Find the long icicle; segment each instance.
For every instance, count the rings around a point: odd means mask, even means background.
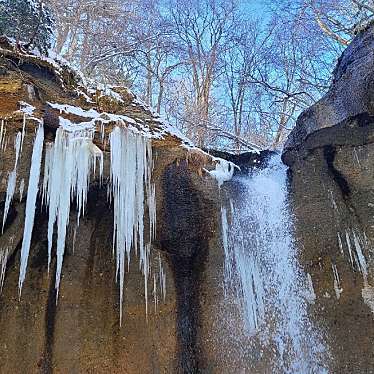
[[[98,157],[100,161],[102,165],[102,152],[92,142],[94,131],[93,129],[86,129],[68,130],[61,126],[57,131],[54,145],[47,148],[46,157],[45,174],[43,184],[43,199],[49,206],[48,237],[48,270],[50,266],[52,247],[53,232],[55,223],[57,223],[57,245],[56,288],[58,296],[65,247],[66,233],[69,219],[71,200],[75,198],[78,209],[78,224],[80,217],[84,214],[91,173],[94,169]]]
[[[21,132],[18,132],[15,141],[15,146],[14,144],[15,152],[15,160],[14,167],[13,171],[9,174],[6,194],[6,198],[4,212],[2,227],[2,233],[4,232],[4,228],[7,217],[9,211],[10,205],[14,195],[16,184],[16,179],[17,167],[19,158],[21,142],[21,136],[22,138]]]
[[[110,135],[111,153],[111,180],[114,210],[114,223],[113,244],[116,251],[116,273],[119,277],[120,293],[120,324],[122,324],[123,306],[125,265],[129,266],[132,247],[139,250],[140,264],[146,282],[148,281],[149,271],[149,257],[147,249],[150,244],[145,245],[144,238],[144,203],[148,204],[150,227],[153,233],[155,224],[155,200],[154,187],[151,182],[152,160],[152,152],[150,140],[123,127],[115,127]],[[145,296],[146,312],[148,308],[147,292],[149,292],[145,283]],[[147,193],[147,199],[144,198]]]
[[[34,223],[36,202],[38,191],[41,164],[44,138],[44,129],[42,125],[39,125],[34,142],[28,188],[26,204],[26,209],[25,218],[23,239],[21,253],[21,260],[19,280],[19,294],[21,295],[22,286],[25,278],[30,248],[32,234]]]

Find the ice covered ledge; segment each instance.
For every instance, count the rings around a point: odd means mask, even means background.
[[[234,165],[214,158],[194,147],[179,133],[138,100],[130,91],[122,87],[91,87],[80,74],[61,61],[46,59],[16,51],[8,40],[2,39],[0,43],[2,69],[0,77],[0,200],[0,216],[7,210],[3,233],[0,237],[1,258],[0,281],[4,281],[3,293],[0,297],[0,323],[2,335],[0,371],[8,372],[57,369],[65,372],[98,370],[136,372],[151,372],[154,368],[171,373],[187,363],[192,371],[201,365],[203,355],[211,348],[204,346],[206,326],[211,322],[212,314],[204,312],[202,294],[210,297],[209,308],[214,308],[216,301],[220,246],[218,221],[216,216],[220,184],[231,177]],[[116,203],[108,198],[107,189],[111,190],[114,199],[113,180],[127,180],[121,173],[121,162],[113,162],[113,136],[118,127],[137,135],[136,140],[146,139],[152,150],[154,164],[150,181],[155,187],[156,225],[152,253],[148,255],[147,248],[139,257],[124,266],[123,285],[116,284],[116,269],[121,273],[123,256],[113,255],[113,238]],[[69,222],[63,235],[65,244],[62,263],[55,253],[59,240],[57,231],[47,235],[51,214],[52,193],[48,191],[48,185],[64,187],[65,179],[57,183],[59,175],[57,168],[49,165],[51,145],[66,150],[56,165],[69,165],[69,186],[74,192],[71,209],[60,217],[60,221]],[[144,211],[144,238],[147,243],[152,231],[149,202]],[[124,294],[122,324],[120,329],[120,286]],[[20,258],[20,252],[29,253],[27,272]],[[33,230],[25,230],[25,217],[34,222]],[[144,274],[147,264],[152,272],[145,287]],[[87,187],[77,175],[86,176],[91,173]],[[53,203],[52,215],[65,205]],[[15,170],[15,183],[9,183],[9,174]],[[40,173],[39,183],[28,176]],[[135,220],[134,228],[142,227],[141,220]],[[43,198],[49,200],[48,206],[41,207]],[[48,240],[53,240],[50,258]],[[184,329],[185,320],[190,322],[190,329]],[[43,181],[53,170],[56,175]],[[23,289],[20,300],[18,288],[21,284]],[[67,134],[74,134],[72,145]],[[133,200],[139,201],[141,194],[135,195]],[[24,331],[28,331],[29,339],[24,339]],[[186,286],[190,287],[195,292],[186,292]],[[122,149],[117,143],[115,154]],[[146,174],[134,173],[141,179]],[[116,235],[125,235],[120,229]],[[85,215],[76,212],[84,209]],[[154,341],[162,342],[156,347]]]

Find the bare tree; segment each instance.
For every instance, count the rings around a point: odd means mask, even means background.
[[[57,21],[56,50],[79,68],[87,75],[105,83],[130,85],[144,101],[176,125],[201,147],[208,146],[224,147],[239,152],[250,148],[256,143],[279,148],[299,113],[312,104],[326,91],[335,62],[344,47],[349,44],[355,33],[374,18],[374,0],[283,0],[279,3],[268,0],[272,14],[266,22],[255,19],[254,15],[243,12],[240,6],[246,0],[109,0],[105,2],[97,0],[48,0],[55,12]]]
[[[201,1],[197,0],[189,1],[185,0],[173,2],[171,10],[176,35],[179,41],[178,46],[181,59],[187,61],[186,68],[186,73],[191,76],[193,91],[193,101],[190,106],[196,114],[198,125],[193,131],[198,145],[204,146],[207,131],[201,124],[209,123],[209,119],[212,87],[221,70],[220,61],[222,54],[231,42],[232,32],[235,26],[236,7],[233,1],[205,0]]]

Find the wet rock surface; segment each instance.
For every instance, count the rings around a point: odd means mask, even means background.
[[[224,263],[219,209],[224,193],[203,168],[214,168],[214,163],[206,153],[181,147],[182,141],[172,134],[153,141],[155,160],[153,179],[156,187],[157,233],[150,261],[156,271],[146,290],[137,259],[131,262],[125,276],[123,322],[119,325],[119,294],[113,250],[113,207],[107,201],[107,176],[101,189],[97,180],[93,180],[85,215],[76,231],[76,212],[72,208],[58,304],[54,282],[55,255],[49,273],[47,267],[47,217],[39,196],[28,270],[21,299],[18,294],[19,263],[27,190],[20,191],[21,180],[27,187],[35,125],[32,119],[27,121],[24,145],[18,167],[16,192],[0,242],[0,248],[9,247],[9,256],[3,292],[0,298],[0,373],[229,373],[250,372],[252,366],[266,373],[261,353],[250,346],[251,337],[245,334],[238,304],[224,296],[222,284]],[[303,267],[310,274],[316,298],[309,308],[313,322],[323,334],[330,351],[330,372],[335,373],[372,373],[374,365],[374,246],[374,158],[373,27],[358,36],[343,56],[336,70],[333,86],[326,97],[302,115],[285,148],[283,159],[290,168],[289,178],[290,204],[295,221],[295,234]],[[92,95],[93,104],[78,93],[74,75],[64,70],[61,76],[46,62],[25,56],[21,59],[12,51],[3,49],[4,71],[0,78],[0,115],[7,120],[8,147],[1,153],[0,176],[0,218],[4,210],[8,173],[12,170],[15,159],[13,140],[17,131],[21,131],[24,123],[19,101],[27,101],[35,107],[35,116],[45,121],[46,142],[54,139],[58,114],[46,101],[57,101],[90,109],[123,114],[150,124],[150,131],[160,132],[160,122],[125,90],[120,103],[98,93]],[[272,153],[233,155],[210,151],[213,156],[225,158],[241,167],[238,177],[265,167]],[[166,277],[166,298],[153,288],[160,280],[158,271],[161,259]],[[108,164],[108,146],[95,137],[94,142],[104,153],[104,164]],[[78,123],[84,119],[69,114],[69,119]],[[145,291],[148,295],[148,316],[145,312]],[[235,182],[228,187],[235,191]]]
[[[209,149],[205,151],[207,151],[210,155],[224,159],[233,163],[239,167],[234,169],[234,175],[248,175],[254,169],[258,168],[262,169],[266,167],[272,155],[274,155],[276,152],[269,150],[265,150],[257,152],[245,152],[240,154],[236,154]]]
[[[0,78],[0,119],[4,120],[6,131],[0,155],[0,214],[3,218],[9,172],[13,170],[16,157],[14,146],[15,135],[25,129],[25,136],[18,163],[15,193],[0,241],[0,253],[6,248],[8,260],[3,291],[0,297],[0,373],[185,373],[200,372],[204,360],[203,327],[212,316],[201,313],[204,299],[200,286],[204,277],[210,278],[204,266],[209,252],[221,253],[220,231],[217,218],[219,197],[217,183],[204,169],[212,169],[215,165],[210,156],[197,149],[181,146],[183,142],[128,90],[118,88],[109,95],[99,91],[89,91],[68,67],[58,66],[30,55],[20,55],[9,46],[6,40],[0,40],[1,60],[3,72]],[[110,145],[97,134],[93,141],[104,153],[104,174],[101,188],[97,177],[92,179],[86,212],[77,229],[76,207],[72,206],[58,302],[55,287],[56,249],[56,236],[54,240],[51,267],[48,273],[47,226],[48,214],[39,194],[27,273],[21,299],[18,293],[18,278],[30,165],[35,132],[40,121],[44,121],[45,143],[54,141],[60,117],[67,119],[75,126],[92,119],[86,116],[94,111],[105,113],[100,117],[107,121],[103,135],[104,139],[117,123],[107,119],[113,114],[126,116],[126,125],[161,135],[151,140],[155,163],[152,175],[156,193],[157,219],[157,233],[150,259],[151,274],[146,291],[143,276],[139,268],[139,258],[134,254],[125,275],[124,296],[124,313],[121,327],[119,316],[119,290],[115,256],[113,252],[113,208],[107,195]],[[79,114],[85,110],[84,116],[59,111],[51,107],[48,102],[74,106]],[[166,279],[166,297],[160,293],[161,283],[160,262]],[[148,315],[145,308],[145,293],[148,297]],[[42,173],[46,155],[43,151]],[[32,112],[21,110],[32,106]],[[219,291],[219,282],[212,282]]]
[[[374,71],[373,66],[374,27],[370,26],[357,37],[342,55],[334,74],[334,81],[327,95],[299,117],[295,130],[291,134],[284,150],[283,159],[290,167],[290,193],[291,205],[295,219],[295,232],[303,265],[312,278],[316,299],[310,307],[311,314],[326,336],[331,356],[331,373],[372,373],[374,369],[374,287],[374,142]]]

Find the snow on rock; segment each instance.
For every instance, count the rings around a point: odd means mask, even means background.
[[[79,107],[66,104],[62,104],[46,102],[51,107],[60,111],[60,113],[64,113],[76,115],[82,117],[93,118],[98,117],[101,115],[94,109],[85,110]]]
[[[231,180],[233,176],[236,165],[234,163],[218,158],[214,158],[215,163],[216,161],[216,166],[214,170],[208,171],[210,170],[205,169],[209,174],[217,180],[219,188],[224,182]]]
[[[116,100],[117,102],[124,103],[124,102],[120,94],[114,91],[114,90],[112,89],[116,87],[111,85],[98,84],[97,86],[97,90],[101,91],[100,97],[104,96],[108,96]]]

